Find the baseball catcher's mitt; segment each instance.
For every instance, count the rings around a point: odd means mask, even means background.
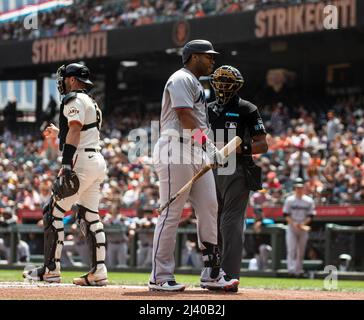
[[[65,170],[62,175],[58,176],[54,184],[52,189],[54,197],[55,197],[56,201],[59,201],[65,198],[72,196],[78,192],[80,184],[76,172],[72,170]]]

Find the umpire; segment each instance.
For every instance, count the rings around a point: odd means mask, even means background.
[[[219,211],[219,242],[221,253],[221,265],[229,277],[239,279],[243,246],[243,226],[245,213],[248,202],[250,191],[261,189],[261,170],[253,161],[252,154],[258,154],[267,152],[268,148],[265,128],[257,107],[253,104],[240,98],[237,93],[244,83],[241,73],[235,67],[224,65],[215,70],[210,79],[211,84],[215,92],[216,100],[208,105],[210,126],[215,136],[217,146],[221,141],[222,132],[225,145],[233,136],[238,135],[243,141],[236,154],[236,168],[232,174],[221,174],[220,169],[214,169]],[[238,287],[234,287],[230,291],[237,292]]]

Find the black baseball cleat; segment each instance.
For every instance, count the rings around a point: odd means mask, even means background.
[[[148,288],[149,286],[149,291],[156,291],[175,292],[181,292],[185,290],[185,285],[179,284],[174,281],[168,281],[164,282],[158,283],[149,282]]]

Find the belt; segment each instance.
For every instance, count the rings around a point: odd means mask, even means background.
[[[180,137],[179,140],[179,142],[184,144],[184,143],[188,144],[187,143],[189,144],[191,141],[191,139],[189,138]],[[194,146],[195,142],[193,139],[191,145]]]
[[[89,148],[85,148],[84,151],[87,152],[100,152],[100,150],[99,149]]]

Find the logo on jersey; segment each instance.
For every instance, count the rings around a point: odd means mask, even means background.
[[[68,112],[68,116],[71,117],[72,117],[78,114],[79,112],[79,110],[75,107],[71,107],[69,111]]]
[[[228,112],[224,115],[232,117],[239,117],[239,114],[237,113],[232,113]]]
[[[265,129],[262,119],[258,119],[257,122],[258,122],[254,127],[255,130],[257,131],[261,130],[265,130]]]
[[[206,104],[206,100],[204,91],[200,91],[200,93],[199,97],[195,103],[196,103],[196,104],[200,102]]]
[[[237,122],[225,122],[225,128],[228,129],[236,129],[237,127]]]

